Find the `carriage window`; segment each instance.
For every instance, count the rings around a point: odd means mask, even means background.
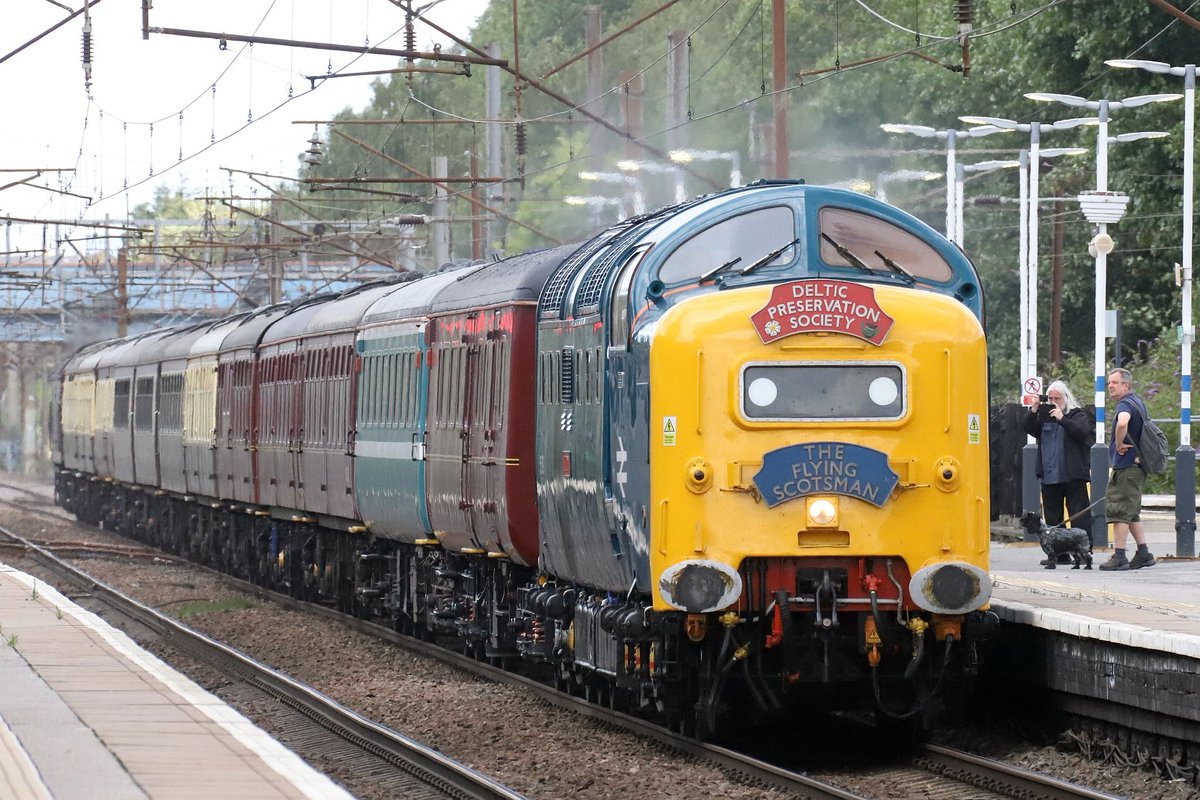
[[[129,429],[130,379],[120,379],[115,382],[113,416],[113,428],[121,430]]]
[[[658,278],[667,285],[691,281],[721,265],[736,259],[740,259],[731,269],[744,267],[796,237],[796,224],[793,212],[789,207],[778,206],[756,210],[720,222],[700,232],[679,246],[660,267]],[[774,265],[788,264],[796,259],[796,247],[790,247],[762,268]]]
[[[895,364],[872,362],[866,363],[782,364],[777,363],[749,365],[743,371],[741,385],[741,403],[743,415],[751,420],[840,420],[853,419],[896,420],[905,414],[905,386],[902,368]]]
[[[937,281],[949,281],[952,277],[951,268],[944,258],[928,243],[888,221],[862,213],[839,208],[828,207],[821,210],[817,218],[820,230],[870,267],[887,273],[891,269],[876,253],[877,250],[914,276]],[[835,266],[851,266],[850,261],[838,253],[831,243],[822,237],[820,255],[824,263]]]

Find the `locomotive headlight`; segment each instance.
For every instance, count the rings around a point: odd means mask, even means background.
[[[747,398],[752,404],[761,408],[771,405],[776,399],[778,395],[778,386],[771,378],[759,377],[751,381],[747,388]]]
[[[807,502],[807,517],[809,527],[837,527],[839,515],[839,506],[836,498],[822,497],[808,497]]]

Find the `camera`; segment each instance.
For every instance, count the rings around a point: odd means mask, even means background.
[[[1049,402],[1048,394],[1039,394],[1038,396],[1040,404],[1045,404]]]

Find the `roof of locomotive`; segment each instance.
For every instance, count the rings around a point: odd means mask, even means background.
[[[626,249],[648,244],[654,245],[635,280],[634,293],[669,305],[687,294],[663,290],[690,286],[705,291],[756,283],[819,277],[907,286],[955,297],[982,320],[983,306],[981,286],[976,269],[962,249],[918,218],[875,198],[848,190],[793,181],[759,181],[751,185],[708,196],[664,215],[640,230],[635,240],[623,242]],[[770,206],[785,206],[793,209],[800,245],[790,260],[777,261],[743,275],[739,269],[727,269],[700,283],[695,276],[663,279],[656,288],[651,286],[661,267],[679,247],[698,234],[727,219]],[[829,207],[863,214],[887,222],[923,242],[946,263],[948,279],[917,275],[915,281],[897,271],[877,266],[864,269],[850,264],[829,263],[820,256],[820,213]],[[872,252],[857,254],[870,263],[877,258]],[[748,250],[761,249],[763,243],[755,242]]]

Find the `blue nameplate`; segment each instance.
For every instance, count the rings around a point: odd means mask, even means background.
[[[839,442],[815,442],[788,446],[765,453],[760,471],[752,479],[769,507],[812,494],[839,494],[858,498],[879,507],[887,500],[900,478],[890,467],[885,453],[855,444]]]

